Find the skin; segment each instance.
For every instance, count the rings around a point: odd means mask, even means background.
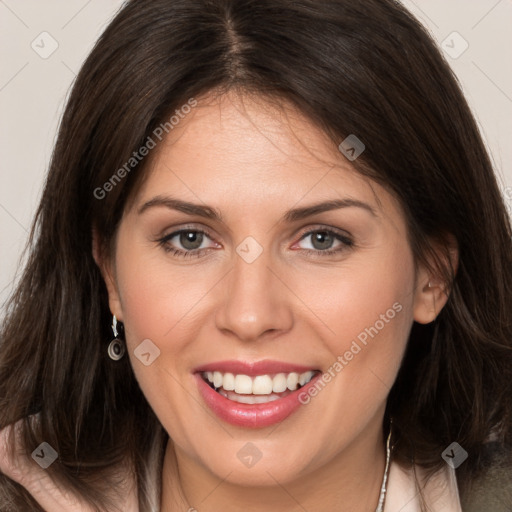
[[[187,510],[187,504],[205,512],[222,510],[291,511],[303,506],[307,511],[335,510],[368,511],[377,505],[384,466],[382,424],[386,398],[399,368],[412,322],[432,322],[447,297],[424,268],[415,272],[413,255],[407,241],[405,218],[397,201],[384,188],[361,177],[318,128],[290,106],[279,109],[260,98],[228,94],[216,99],[203,98],[198,107],[172,131],[159,149],[148,177],[119,226],[114,259],[102,266],[109,293],[111,311],[125,324],[128,352],[142,390],[173,441],[166,449],[163,476],[163,511]],[[192,374],[200,364],[227,359],[255,360],[272,359],[307,365],[326,371],[364,329],[372,325],[396,302],[403,309],[311,402],[277,426],[258,429],[237,428],[218,419],[203,403]],[[293,223],[282,221],[284,213],[293,208],[344,197],[369,204],[374,214],[361,207],[348,207],[324,212]],[[158,195],[211,206],[222,214],[222,223],[158,205],[139,213],[142,206]],[[167,241],[169,246],[183,250],[198,247],[206,250],[187,259],[166,252],[157,240],[182,228],[210,231],[201,244],[184,246],[178,235]],[[338,254],[324,256],[307,230],[333,228],[352,239],[352,248],[334,238],[330,249],[343,248]],[[142,365],[132,353],[148,337],[162,352],[150,367]],[[248,235],[254,238],[264,250],[253,263],[247,263],[235,250]],[[256,465],[247,469],[236,454],[250,440],[263,454]]]
[[[422,267],[416,268],[406,234],[405,216],[399,204],[383,187],[360,176],[324,133],[290,105],[277,107],[260,97],[229,93],[215,99],[206,95],[157,148],[147,177],[123,216],[116,238],[115,252],[110,258],[101,256],[96,239],[94,255],[107,284],[111,312],[125,325],[127,353],[144,394],[172,440],[167,445],[162,478],[162,511],[185,511],[194,506],[199,512],[330,510],[368,511],[376,508],[384,470],[385,456],[382,425],[387,395],[397,375],[413,320],[423,323],[432,322],[448,298],[440,281]],[[272,359],[314,367],[325,373],[350,348],[353,341],[398,302],[402,308],[312,400],[278,425],[256,429],[232,426],[215,416],[202,401],[192,372],[197,366],[214,361],[233,359],[252,361]],[[198,256],[184,258],[165,251],[158,239],[184,228],[207,231]],[[165,196],[212,207],[222,214],[222,221],[186,214],[164,206],[140,208],[156,196]],[[291,223],[282,219],[288,210],[339,198],[363,202],[371,209],[353,206],[322,212]],[[352,247],[335,238],[327,249],[342,249],[329,256],[307,231],[323,232],[328,228],[352,240]],[[134,356],[134,349],[147,338],[160,349],[160,356],[147,367]],[[254,238],[264,251],[253,263],[247,263],[235,250],[248,235]],[[251,469],[242,464],[236,454],[249,441],[261,452],[261,458]],[[177,236],[167,241],[168,247],[186,250]]]

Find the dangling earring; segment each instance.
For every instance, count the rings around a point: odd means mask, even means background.
[[[108,354],[111,359],[115,361],[120,360],[124,356],[125,352],[125,343],[123,339],[123,335],[124,329],[122,323],[117,321],[117,320],[114,314],[113,318],[112,329],[114,335],[114,339],[109,343],[108,348]]]

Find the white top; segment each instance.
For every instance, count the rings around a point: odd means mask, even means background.
[[[443,470],[433,475],[425,486],[423,470],[416,467],[416,477],[422,489],[424,499],[429,508],[429,512],[462,512],[456,479],[455,470],[447,464]],[[387,494],[385,502],[384,512],[422,512],[418,485],[415,481],[415,477],[413,468],[406,470],[395,462],[391,462],[390,467]]]

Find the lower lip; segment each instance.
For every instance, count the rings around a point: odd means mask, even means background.
[[[282,421],[299,409],[302,404],[299,400],[299,396],[303,393],[307,393],[309,387],[313,386],[320,374],[316,375],[308,384],[284,397],[267,403],[259,404],[243,404],[228,399],[213,389],[205,382],[200,374],[196,372],[195,376],[198,382],[199,391],[205,402],[216,415],[223,420],[233,425],[249,428],[260,428],[270,426],[278,423]]]

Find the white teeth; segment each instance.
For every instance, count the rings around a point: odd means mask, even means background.
[[[287,377],[284,373],[280,373],[275,376],[272,381],[272,388],[275,393],[284,392],[287,388]]]
[[[255,377],[252,381],[252,394],[257,395],[267,395],[272,393],[273,387],[273,380],[267,375],[261,375]]]
[[[213,384],[215,388],[223,388],[224,391],[234,392],[240,395],[253,395],[253,399],[264,395],[267,402],[272,393],[282,393],[288,390],[293,391],[297,389],[298,385],[303,386],[310,381],[315,374],[315,371],[308,371],[301,374],[294,372],[288,374],[280,373],[273,376],[269,375],[260,375],[253,377],[241,374],[237,375],[230,373],[224,373],[217,371],[212,372],[204,372],[203,377]],[[245,403],[262,403],[257,401],[244,402]]]
[[[223,382],[223,376],[220,372],[216,371],[213,374],[213,382],[214,386],[218,388],[222,386]]]
[[[287,385],[288,389],[296,389],[299,379],[299,375],[296,373],[290,373],[287,378]]]
[[[233,374],[231,373],[226,373],[223,378],[222,387],[227,391],[233,391],[235,388],[235,378]]]
[[[299,384],[303,387],[306,383],[310,381],[313,376],[314,372],[312,371],[307,371],[309,372],[302,373],[299,377]]]
[[[239,394],[252,394],[252,380],[250,376],[244,375],[236,375],[235,380],[235,387],[234,391]]]
[[[257,404],[266,403],[280,399],[281,397],[275,394],[265,395],[240,395],[235,392],[231,391],[227,392],[222,389],[218,392],[224,396],[224,397],[237,402],[247,404]]]

